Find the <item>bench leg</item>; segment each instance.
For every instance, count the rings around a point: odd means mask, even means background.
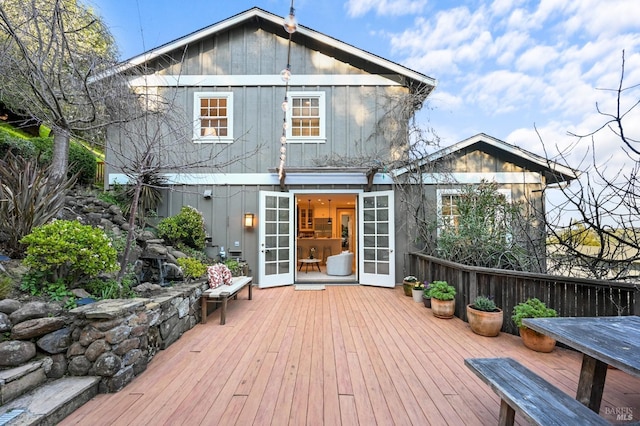
[[[248,300],[252,300],[252,284],[251,281],[248,285]]]
[[[220,320],[220,324],[223,325],[226,323],[226,313],[229,295],[231,295],[227,292],[223,292],[220,296],[222,303],[221,315]]]
[[[576,399],[596,413],[599,414],[607,371],[607,364],[589,356],[584,353],[582,363]]]
[[[202,324],[206,324],[207,320],[207,301],[205,295],[201,296],[201,322]]]
[[[500,410],[499,415],[499,426],[513,426],[515,417],[515,410],[511,407],[503,400],[501,400]]]

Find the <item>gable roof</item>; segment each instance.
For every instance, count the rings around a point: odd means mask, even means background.
[[[363,50],[311,29],[302,25],[298,25],[297,30],[292,36],[292,40],[297,43],[304,44],[328,55],[352,64],[370,73],[383,75],[387,74],[396,75],[402,78],[401,84],[410,88],[420,86],[426,86],[425,97],[436,87],[436,80],[423,74]],[[254,6],[254,8],[248,10],[160,46],[124,61],[113,72],[122,72],[167,54],[175,50],[196,42],[213,34],[220,33],[256,20],[262,28],[275,34],[288,38],[289,34],[284,31],[283,24],[283,18]]]
[[[563,182],[569,182],[578,178],[580,173],[576,170],[553,161],[483,133],[479,133],[471,137],[456,143],[450,146],[437,151],[419,160],[417,165],[420,167],[428,163],[438,161],[463,150],[474,149],[485,151],[497,151],[506,155],[515,164],[522,166],[523,168],[543,174],[547,183],[552,184]],[[398,171],[398,174],[403,174],[409,170],[405,168]]]

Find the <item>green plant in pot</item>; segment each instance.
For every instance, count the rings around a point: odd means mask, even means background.
[[[413,284],[412,289],[412,294],[413,298],[416,303],[421,303],[422,301],[424,289],[424,284],[423,282],[418,280]]]
[[[430,291],[431,287],[429,282],[425,281],[424,283],[423,298],[423,302],[425,307],[427,308],[431,308],[431,298]]]
[[[454,317],[455,307],[455,298],[456,292],[455,287],[451,286],[445,281],[433,281],[430,285],[429,295],[431,296],[431,303],[433,315],[439,318],[443,318],[448,319]]]
[[[412,295],[412,289],[414,285],[418,282],[418,280],[415,276],[411,275],[410,275],[403,278],[403,289],[405,296],[407,296],[411,297]]]
[[[547,307],[545,303],[536,298],[531,298],[526,301],[520,303],[514,307],[513,312],[512,319],[520,331],[520,335],[525,346],[533,350],[540,352],[551,352],[554,348],[556,343],[555,339],[537,332],[528,328],[521,323],[524,318],[538,318],[557,317],[557,313],[554,309]]]
[[[466,314],[467,312],[467,320],[470,326],[471,330],[475,333],[483,336],[492,337],[498,336],[502,327],[503,321],[503,310],[497,307],[493,299],[487,296],[478,296],[472,304],[467,305]]]

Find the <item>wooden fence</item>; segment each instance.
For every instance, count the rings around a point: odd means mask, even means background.
[[[425,281],[443,280],[456,287],[456,316],[466,321],[466,305],[473,302],[476,296],[492,296],[498,306],[504,310],[504,320],[502,331],[514,334],[519,334],[511,318],[514,305],[531,298],[538,298],[557,311],[559,316],[597,316],[640,315],[640,283],[626,283],[531,273],[469,266],[452,262],[418,253],[409,253],[409,273]]]

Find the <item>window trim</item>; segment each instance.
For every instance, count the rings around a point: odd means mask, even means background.
[[[322,91],[288,91],[287,96],[288,105],[287,112],[287,126],[286,137],[288,143],[326,143],[326,129],[327,125],[326,106],[326,93]],[[292,118],[293,98],[302,98],[304,97],[314,97],[319,99],[319,117],[320,123],[318,136],[292,136]]]
[[[436,189],[437,215],[437,237],[441,237],[440,236],[442,229],[446,226],[444,222],[442,214],[442,210],[443,206],[442,197],[448,195],[458,195],[463,192],[463,188],[447,188],[445,189]],[[510,203],[512,202],[512,197],[511,190],[507,188],[498,188],[496,191],[501,194],[504,195],[507,202]]]
[[[194,92],[193,110],[194,124],[193,143],[231,143],[234,141],[233,130],[233,92],[214,92],[209,91],[205,92]],[[226,99],[227,103],[227,135],[223,137],[219,136],[200,136],[201,128],[201,116],[199,115],[201,99],[211,99],[209,98]]]

